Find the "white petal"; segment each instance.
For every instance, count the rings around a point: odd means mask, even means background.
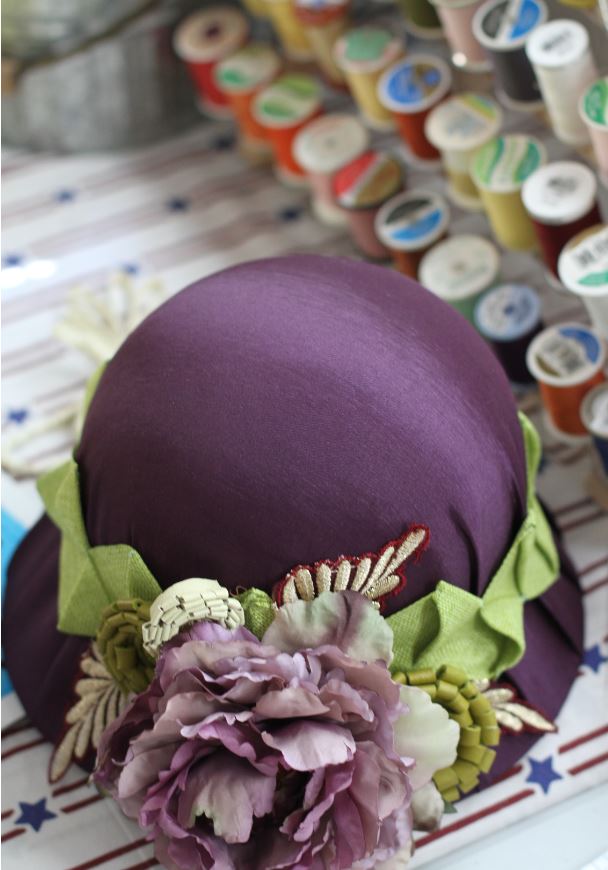
[[[432,781],[413,793],[411,805],[413,816],[414,829],[421,831],[433,831],[438,828],[444,812],[444,801],[440,793]]]
[[[395,749],[401,756],[414,759],[416,765],[408,772],[413,789],[417,790],[429,782],[436,771],[450,766],[455,761],[460,732],[458,724],[449,718],[447,711],[441,706],[432,702],[428,694],[419,688],[408,686],[401,686],[401,699],[409,707],[409,712],[400,717],[395,724]]]

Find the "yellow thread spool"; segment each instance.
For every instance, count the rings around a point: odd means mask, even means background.
[[[529,175],[546,162],[546,153],[543,145],[533,137],[520,134],[511,134],[495,138],[479,150],[474,158],[471,172],[472,178],[479,192],[487,216],[497,241],[508,249],[518,251],[534,250],[537,243],[534,227],[523,205],[521,194],[523,183]]]
[[[305,61],[313,59],[313,52],[306,32],[299,21],[295,11],[293,0],[264,0],[268,17],[269,17],[280,41],[286,56],[290,59],[296,61]]]
[[[334,56],[334,48],[335,44],[348,28],[348,23],[351,0],[295,0],[295,11],[299,21],[305,32],[314,55],[321,71],[331,84],[339,86],[344,85],[344,74],[338,66]]]
[[[362,27],[351,30],[339,39],[334,48],[334,58],[339,68],[344,74],[352,94],[367,125],[374,129],[383,130],[393,129],[395,123],[391,112],[382,105],[377,94],[377,84],[383,72],[405,53],[405,47],[401,40],[385,29],[368,27]]]

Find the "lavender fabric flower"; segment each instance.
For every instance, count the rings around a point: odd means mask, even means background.
[[[414,759],[401,757],[395,749],[395,725],[408,711],[388,670],[392,644],[391,631],[373,606],[358,593],[326,593],[312,602],[299,602],[283,607],[261,641],[244,628],[229,631],[214,623],[198,623],[163,647],[153,682],[105,732],[99,751],[96,781],[115,797],[125,813],[150,830],[159,860],[167,867],[182,870],[246,870],[282,868],[349,868],[380,850],[384,857],[407,841],[411,792],[408,772]]]

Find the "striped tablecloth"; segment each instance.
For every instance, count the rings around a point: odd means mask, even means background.
[[[3,168],[3,369],[2,428],[7,439],[77,401],[93,365],[84,355],[63,345],[52,333],[74,285],[85,285],[99,297],[115,273],[125,275],[142,287],[150,277],[161,279],[168,294],[229,264],[263,256],[305,251],[358,256],[343,230],[323,228],[309,213],[306,194],[285,190],[267,170],[249,168],[239,159],[230,125],[202,124],[183,137],[128,154],[63,158],[6,153]],[[437,833],[419,836],[413,867],[421,867],[467,843],[513,823],[608,778],[608,514],[589,497],[584,483],[591,467],[589,451],[574,452],[545,436],[545,461],[540,478],[540,491],[555,513],[580,572],[586,612],[585,652],[577,679],[558,720],[559,733],[545,737],[494,787],[461,801]],[[102,799],[76,768],[57,788],[48,786],[46,774],[50,750],[33,727],[22,721],[18,703],[3,673],[2,854],[7,870],[29,867],[50,870],[139,870],[156,866],[151,846],[111,801]],[[16,480],[3,473],[3,561],[42,509],[31,480]],[[525,280],[541,292],[546,323],[565,318],[587,318],[573,299],[547,287],[537,261],[526,255],[504,255],[502,275],[507,280]],[[29,451],[35,462],[61,461],[72,444],[71,431],[57,429]],[[568,152],[546,134],[536,118],[508,116],[508,126],[540,132],[554,160]],[[453,210],[452,231],[490,233],[484,217]],[[443,189],[440,173],[423,173],[411,167],[407,184]],[[542,428],[536,394],[523,398],[525,408]]]

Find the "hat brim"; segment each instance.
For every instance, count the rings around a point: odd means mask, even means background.
[[[6,665],[16,691],[31,721],[47,739],[56,742],[63,731],[65,713],[74,700],[73,688],[81,655],[89,643],[88,639],[64,634],[56,629],[60,534],[48,517],[44,516],[27,535],[16,552],[9,567],[3,622],[3,641]],[[555,534],[562,567],[561,576],[542,597],[525,606],[526,652],[519,664],[505,675],[517,690],[519,696],[552,720],[556,717],[576,677],[580,665],[583,640],[583,615],[581,594],[575,569]],[[493,782],[511,768],[542,735],[526,733],[503,738],[490,776],[484,778],[486,784]]]

